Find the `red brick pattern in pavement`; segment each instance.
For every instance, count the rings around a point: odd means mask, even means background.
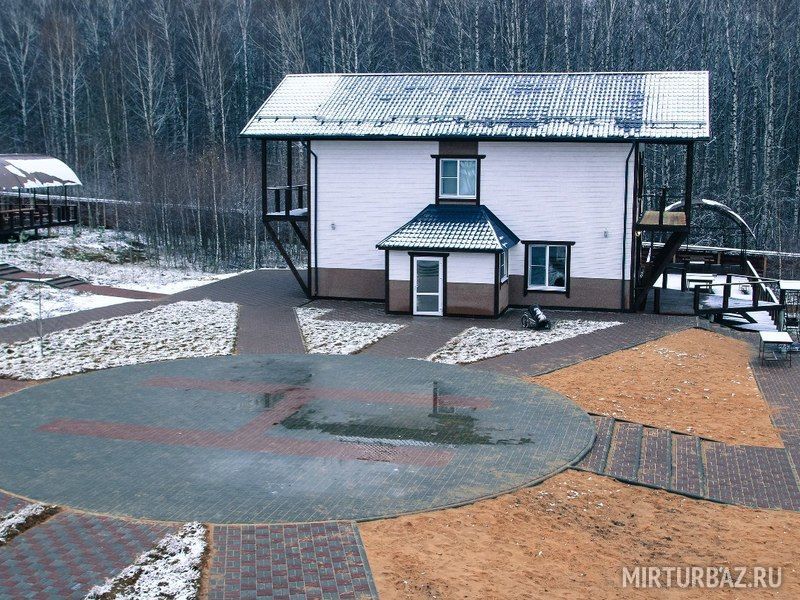
[[[340,598],[363,599],[378,598],[356,525],[348,522],[328,522],[284,525],[241,525],[214,526],[212,534],[212,552],[209,567],[209,578],[206,592],[209,600],[226,600],[237,598],[273,597],[305,599]]]
[[[209,430],[191,429],[174,429],[152,426],[94,421],[61,419],[40,427],[38,431],[90,437],[200,448],[210,448],[267,453],[275,455],[312,457],[341,460],[392,462],[402,464],[440,468],[449,464],[454,455],[452,451],[410,446],[382,450],[381,445],[319,440],[305,440],[282,436],[264,436],[260,435],[270,426],[278,423],[283,417],[276,417],[271,414],[279,411],[267,411],[265,419],[259,417],[252,423],[232,433],[220,433]],[[291,408],[285,407],[289,414],[295,412],[304,401]]]
[[[161,537],[177,529],[173,524],[136,522],[115,518],[64,511],[19,535],[0,550],[0,598],[18,599],[26,598],[62,600],[83,598],[93,586],[102,583],[133,562],[139,554],[153,547]]]
[[[369,403],[427,406],[431,405],[431,394],[427,393],[372,391],[354,388],[348,389],[295,386],[287,389],[285,384],[266,382],[216,381],[189,378],[161,377],[145,381],[144,385],[160,387],[201,390],[250,394],[293,394],[304,393],[330,400],[338,400],[361,401]],[[484,409],[493,406],[490,398],[443,394],[438,399],[438,407],[444,407],[479,408]],[[288,416],[291,412],[279,417],[279,421]]]
[[[1,517],[8,513],[22,508],[27,502],[17,497],[4,493],[0,491],[0,517]]]
[[[787,451],[782,448],[731,445],[633,423],[621,422],[609,417],[594,416],[598,434],[595,446],[575,468],[613,477],[625,482],[656,487],[683,494],[722,502],[762,508],[800,510],[800,490]]]
[[[80,284],[69,288],[77,291],[100,295],[141,300],[156,300],[166,298],[168,294],[163,294],[117,287],[89,284]]]

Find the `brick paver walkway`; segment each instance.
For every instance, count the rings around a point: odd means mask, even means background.
[[[139,554],[149,549],[165,534],[175,530],[176,526],[166,523],[136,522],[108,517],[64,511],[19,535],[0,550],[0,598],[7,599],[65,600],[83,598],[93,586],[116,574],[135,560]]]
[[[17,510],[27,504],[25,501],[17,497],[4,493],[0,490],[0,517],[4,516],[6,513]]]
[[[235,598],[278,597],[293,599],[351,598],[356,599],[378,598],[356,525],[351,522],[328,522],[281,525],[240,525],[214,526],[212,534],[212,544],[207,591],[208,600],[227,600]]]
[[[592,449],[576,468],[610,476],[626,482],[661,488],[683,494],[722,502],[762,508],[800,510],[800,487],[788,453],[782,448],[730,445],[670,431],[617,420],[610,417],[595,416],[597,439]]]

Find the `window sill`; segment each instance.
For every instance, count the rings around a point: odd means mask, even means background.
[[[477,196],[473,195],[474,196],[461,196],[443,195],[439,194],[438,199],[442,200],[469,201],[473,201],[477,200]]]
[[[530,286],[526,288],[528,292],[543,293],[559,293],[566,294],[566,287],[558,287],[538,286],[530,287]]]
[[[508,281],[509,277],[507,276],[504,277],[500,279],[500,284],[506,283]]]

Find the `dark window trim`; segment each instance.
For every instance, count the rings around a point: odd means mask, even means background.
[[[446,203],[464,203],[480,205],[481,183],[481,164],[486,155],[478,154],[472,155],[456,154],[434,154],[430,156],[435,160],[435,204]],[[476,193],[475,198],[440,197],[440,163],[442,159],[476,159]]]
[[[496,253],[497,257],[499,282],[501,284],[507,282],[510,276],[509,266],[510,254],[508,249]],[[501,254],[504,260],[503,260],[505,267],[505,279],[502,278],[502,274],[499,272],[500,260]]]
[[[385,311],[387,314],[391,311],[389,309],[390,303],[390,281],[389,277],[390,269],[390,254],[389,250],[385,250],[385,272],[384,293]]]
[[[501,283],[500,280],[500,272],[499,268],[500,258],[500,252],[495,255],[494,289],[494,299],[493,314],[496,319],[499,315],[499,299]],[[506,264],[506,270],[509,268]]]
[[[523,296],[530,294],[563,294],[568,298],[570,297],[571,277],[571,249],[575,242],[573,241],[536,240],[527,240],[523,241],[525,251],[524,260],[523,289]],[[529,289],[529,256],[530,246],[534,245],[557,245],[566,246],[567,250],[566,257],[565,290]]]
[[[414,313],[414,285],[415,281],[414,262],[415,257],[431,257],[442,258],[442,316],[448,316],[447,309],[447,259],[450,253],[434,252],[408,252],[409,258],[409,312],[413,317]]]

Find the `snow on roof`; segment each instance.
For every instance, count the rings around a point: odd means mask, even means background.
[[[0,154],[0,190],[18,190],[48,187],[57,187],[83,185],[71,168],[61,161],[53,157],[42,155]]]
[[[484,205],[446,204],[430,204],[413,218],[377,244],[378,249],[412,250],[410,249],[431,250],[499,252],[510,248],[519,243],[519,238]]]
[[[326,74],[287,75],[240,133],[244,136],[278,138],[296,137],[319,138],[427,138],[460,137],[533,139],[664,140],[701,140],[709,138],[709,75],[707,71],[678,71],[674,72],[612,73]]]

